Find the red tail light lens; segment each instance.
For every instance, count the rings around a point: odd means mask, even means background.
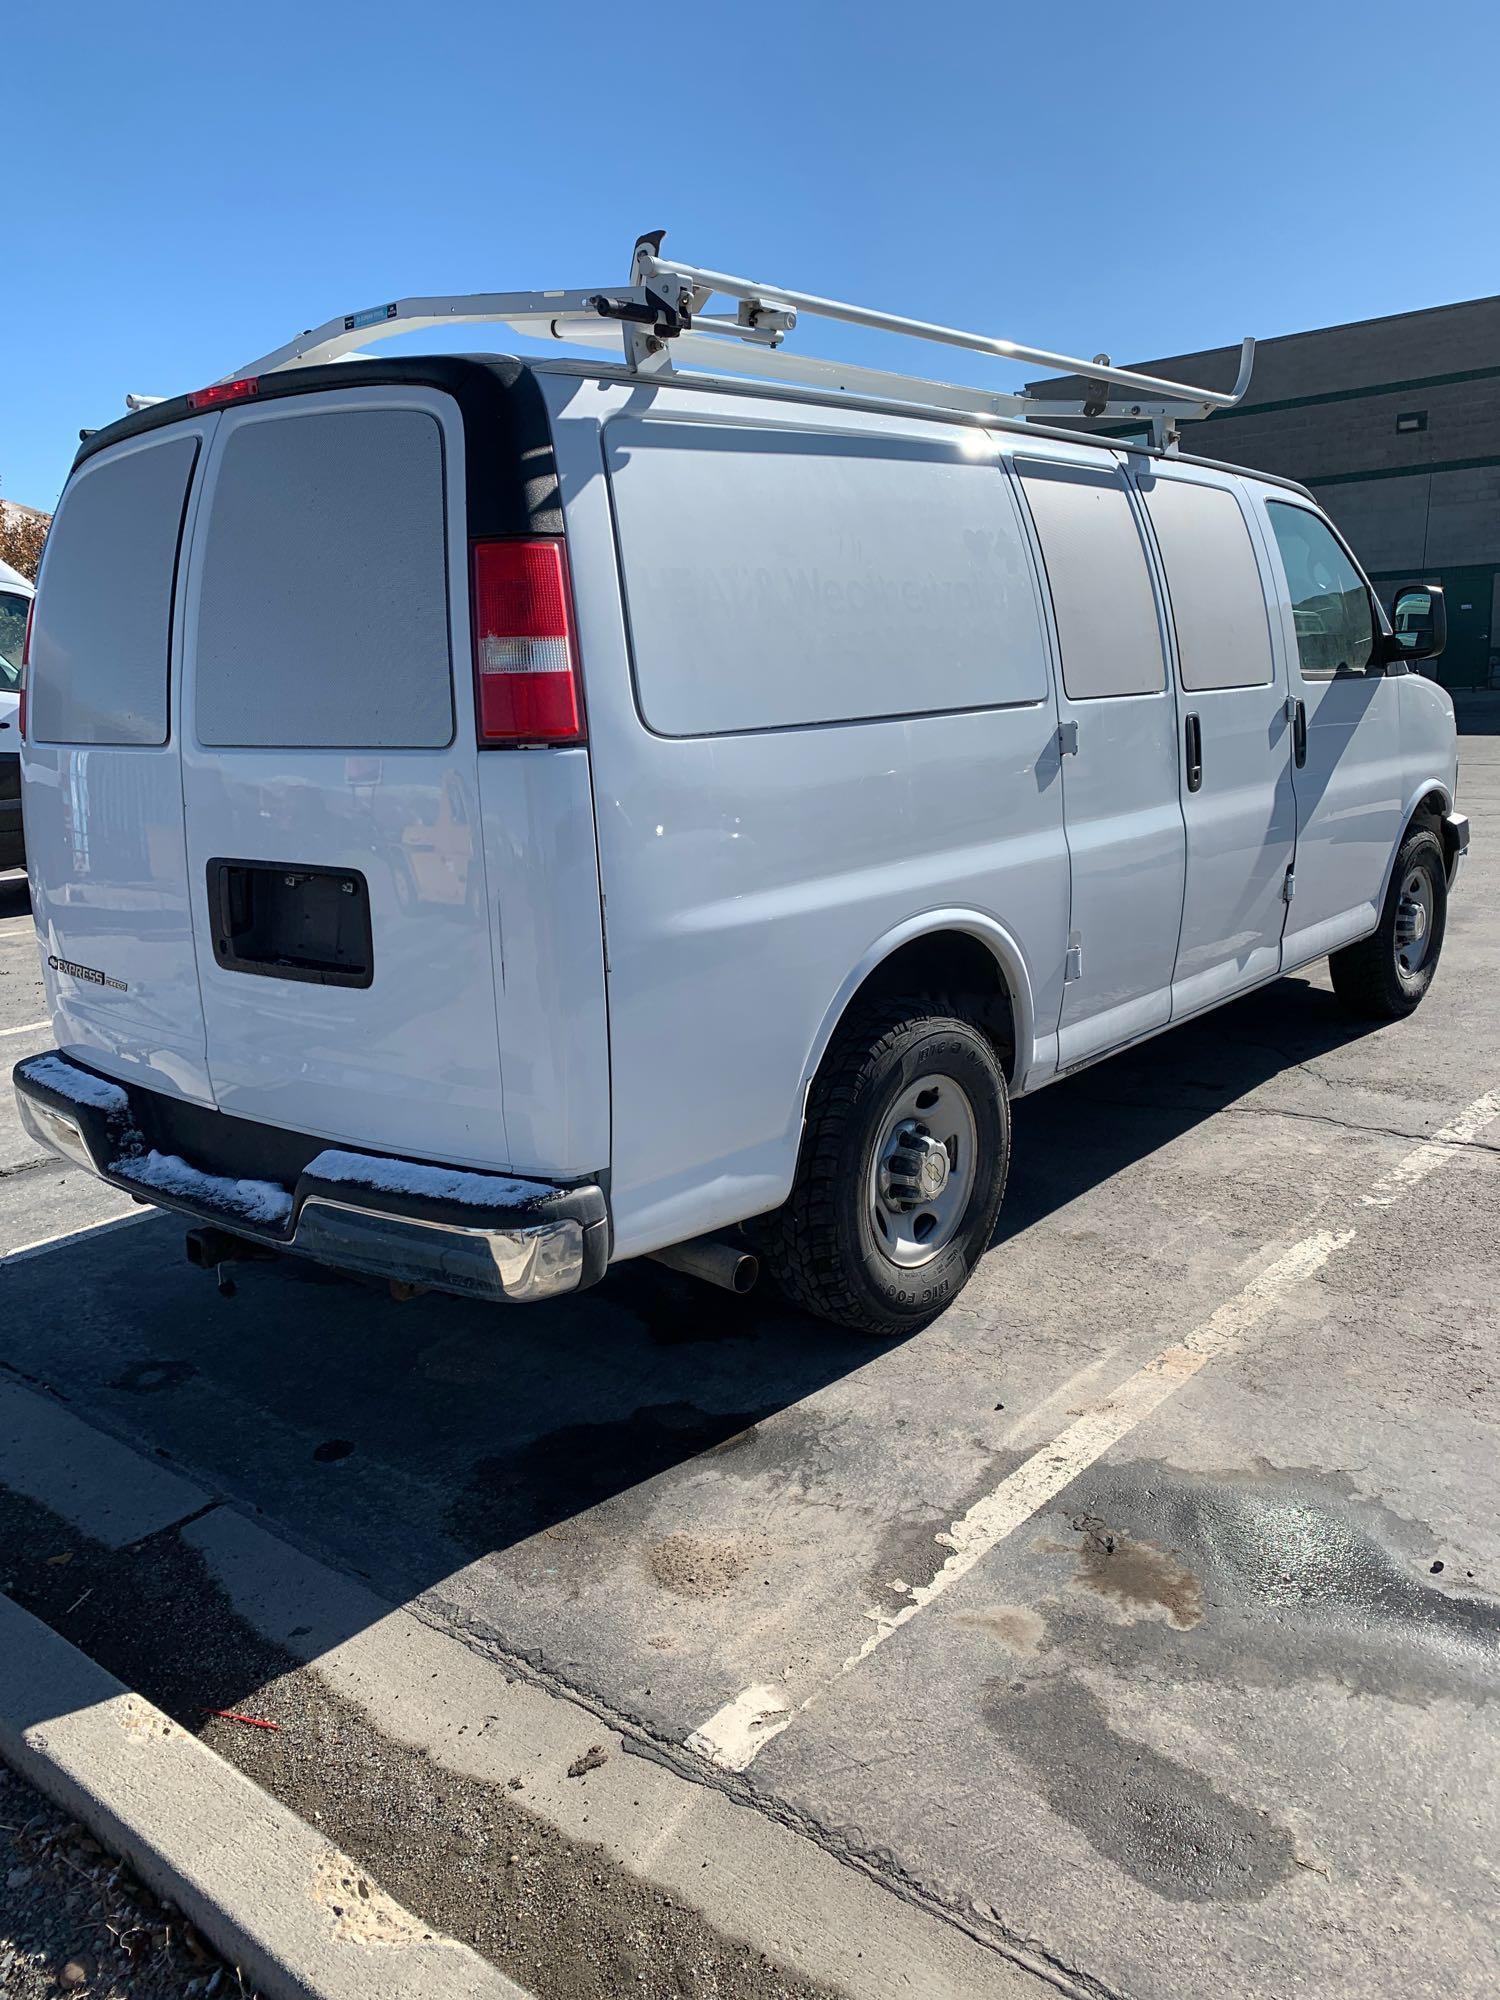
[[[472,546],[472,600],[479,742],[485,744],[558,743],[582,740],[583,731],[564,544],[555,540],[476,541]]]
[[[191,410],[199,411],[244,401],[259,395],[259,379],[252,377],[214,384],[189,394],[186,399]]]

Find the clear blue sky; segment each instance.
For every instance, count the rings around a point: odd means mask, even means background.
[[[473,0],[337,8],[266,0],[234,11],[145,0],[12,0],[0,40],[5,79],[4,317],[0,317],[0,494],[50,508],[69,466],[79,430],[120,415],[126,390],[172,393],[201,384],[325,317],[407,293],[623,282],[635,234],[662,225],[683,258],[1076,352],[1137,358],[1500,291],[1500,34],[1493,3],[1146,4],[1136,7],[814,1],[771,7],[474,4]],[[820,327],[824,350],[908,363],[881,337]]]

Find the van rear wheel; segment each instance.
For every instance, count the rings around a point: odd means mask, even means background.
[[[797,1176],[788,1203],[757,1230],[763,1257],[786,1294],[805,1309],[850,1330],[885,1338],[915,1331],[939,1314],[962,1289],[987,1246],[1003,1196],[1009,1160],[1010,1128],[1005,1077],[989,1040],[948,1003],[928,997],[875,1002],[840,1027],[813,1087]]]
[[[1350,1010],[1369,1019],[1399,1019],[1413,1012],[1425,995],[1435,974],[1445,934],[1447,894],[1446,861],[1439,836],[1427,827],[1410,829],[1402,842],[1377,930],[1370,936],[1329,956],[1329,966],[1335,993]]]

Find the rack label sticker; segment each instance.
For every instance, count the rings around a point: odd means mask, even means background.
[[[344,325],[346,331],[355,331],[391,320],[398,316],[397,304],[392,303],[382,307],[369,309],[350,315],[345,316]]]

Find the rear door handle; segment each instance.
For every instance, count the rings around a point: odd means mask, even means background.
[[[1307,753],[1307,719],[1305,702],[1299,698],[1295,700],[1293,716],[1293,741],[1295,765],[1300,769],[1305,765]]]
[[[1196,713],[1189,713],[1185,719],[1185,743],[1187,788],[1191,792],[1196,792],[1202,785],[1202,752],[1200,719]]]

